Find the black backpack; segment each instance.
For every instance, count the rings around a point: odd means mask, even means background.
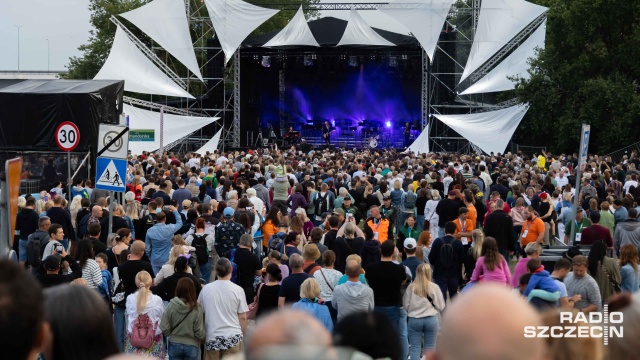
[[[27,264],[33,267],[39,267],[41,263],[41,237],[32,236],[36,234],[29,237],[27,247]]]
[[[452,268],[453,266],[454,251],[452,242],[448,242],[443,239],[443,244],[440,250],[439,257],[439,264],[443,269],[448,270]]]
[[[329,194],[327,191],[324,196],[321,196],[319,192],[315,200],[315,207],[316,215],[321,216],[322,213],[329,210],[328,209],[327,203]]]
[[[417,199],[417,195],[411,192],[407,192],[405,196],[404,207],[407,210],[413,210],[415,207],[416,201]]]
[[[206,235],[198,234],[193,234],[193,239],[191,245],[196,249],[195,253],[199,264],[206,264],[208,261],[208,256],[209,256],[206,239]]]

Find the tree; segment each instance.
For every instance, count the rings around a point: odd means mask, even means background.
[[[640,10],[640,2],[623,0],[594,1],[590,0],[545,0],[538,2],[548,7],[546,46],[531,63],[530,80],[520,80],[515,93],[521,101],[529,103],[530,108],[514,137],[515,142],[529,145],[536,144],[548,145],[555,152],[574,152],[578,149],[580,137],[579,130],[580,124],[584,121],[591,125],[590,152],[602,154],[637,141],[640,134],[640,128],[635,126],[640,115],[640,97],[637,81],[640,76],[640,65],[637,61],[640,55],[640,19],[637,15]]]

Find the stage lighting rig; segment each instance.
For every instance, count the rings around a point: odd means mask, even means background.
[[[262,58],[261,65],[266,68],[269,68],[271,65],[271,57],[269,56],[263,56]]]

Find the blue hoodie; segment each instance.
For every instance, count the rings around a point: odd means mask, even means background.
[[[533,273],[524,294],[527,297],[531,291],[535,289],[538,289],[552,293],[560,291],[554,279],[550,278],[550,274],[548,271],[539,269]]]

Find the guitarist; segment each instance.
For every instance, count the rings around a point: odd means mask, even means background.
[[[404,138],[404,145],[405,147],[409,147],[411,143],[410,139],[411,133],[411,123],[407,122],[405,125],[403,132]]]
[[[333,130],[331,126],[328,121],[325,121],[325,122],[322,129],[323,133],[323,137],[325,142],[325,145],[330,145],[330,139],[331,133]]]

